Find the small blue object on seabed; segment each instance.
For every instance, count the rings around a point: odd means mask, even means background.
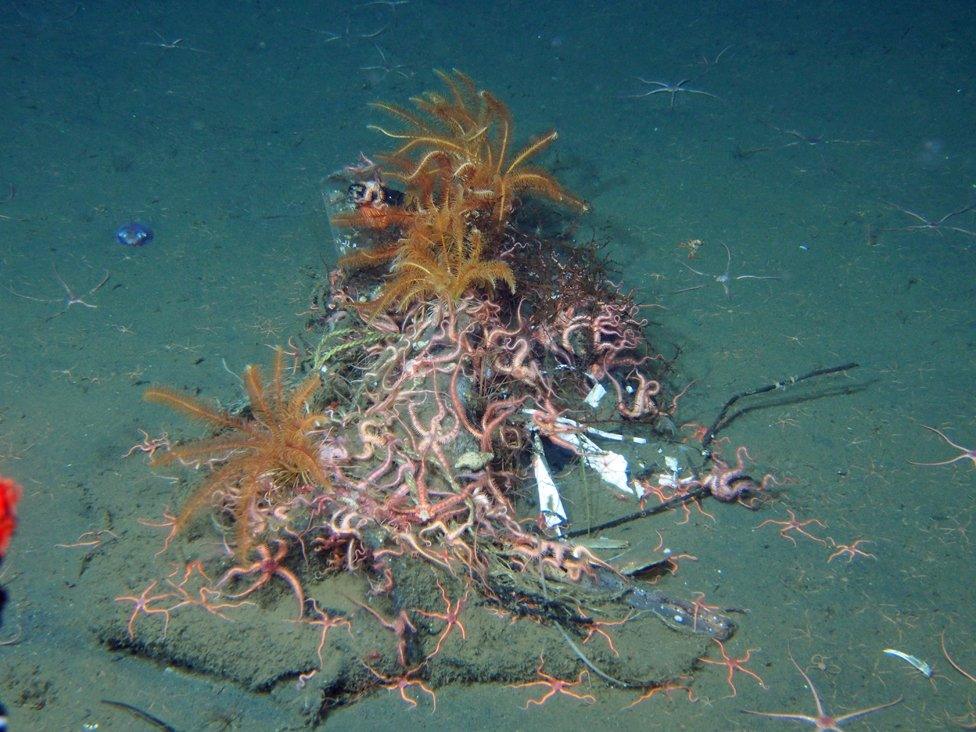
[[[139,222],[129,222],[119,227],[116,231],[116,238],[119,243],[125,246],[132,247],[139,247],[150,243],[154,237],[154,232],[147,226]]]

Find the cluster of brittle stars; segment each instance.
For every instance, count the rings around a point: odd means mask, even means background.
[[[421,659],[419,663],[411,667],[409,663],[410,640],[418,630],[406,610],[401,608],[400,612],[392,619],[385,617],[379,612],[364,603],[350,599],[353,603],[373,616],[383,628],[393,633],[397,639],[397,655],[400,666],[406,670],[398,676],[384,674],[362,659],[361,664],[376,677],[382,688],[398,692],[401,698],[412,707],[418,707],[418,700],[406,693],[409,689],[415,687],[430,696],[432,701],[432,711],[436,711],[436,694],[416,675],[431,659],[441,653],[444,642],[456,627],[462,641],[467,639],[467,631],[460,618],[462,612],[468,600],[470,587],[458,600],[452,601],[443,583],[438,579],[436,583],[444,605],[444,612],[416,610],[417,614],[427,618],[443,621],[444,625],[437,639],[434,650]]]
[[[442,644],[453,628],[457,627],[462,639],[467,639],[466,631],[458,616],[467,599],[467,594],[455,602],[451,601],[444,586],[438,581],[438,588],[445,606],[445,613],[418,611],[422,616],[442,620],[444,624],[433,652],[429,654],[418,664],[406,670],[402,675],[394,676],[383,674],[365,661],[361,663],[380,681],[383,688],[398,692],[402,699],[413,707],[419,706],[417,700],[407,693],[410,688],[416,687],[431,697],[433,707],[436,711],[436,694],[417,675],[421,668],[441,650]],[[542,686],[547,688],[540,697],[527,699],[524,707],[541,706],[558,694],[591,704],[596,702],[596,698],[591,694],[575,690],[589,680],[589,673],[585,668],[580,671],[575,679],[563,679],[545,671],[545,659],[541,654],[536,669],[536,679],[510,685],[516,689]],[[374,609],[364,604],[353,601],[376,618],[382,626],[398,636],[398,657],[402,667],[407,668],[407,641],[409,634],[417,631],[404,610],[393,620],[384,617]],[[689,687],[676,683],[667,683],[650,687],[629,706],[634,706],[662,692],[670,694],[673,690],[680,689],[687,692],[689,700],[693,701],[697,698]],[[611,652],[617,653],[614,643],[602,627],[622,624],[631,618],[628,614],[626,618],[616,621],[595,621],[591,623],[584,644],[597,632],[606,639]]]
[[[444,621],[435,649],[418,664],[407,668],[407,636],[417,630],[404,610],[391,621],[367,606],[356,602],[398,636],[398,656],[405,671],[399,675],[384,674],[365,661],[363,665],[379,681],[382,688],[398,692],[403,701],[416,708],[418,701],[408,693],[414,687],[429,695],[436,711],[436,694],[417,674],[429,659],[441,652],[444,642],[456,627],[463,640],[468,637],[460,616],[469,595],[452,601],[444,585],[438,580],[437,585],[444,604],[444,612],[417,611],[421,616]],[[241,603],[218,602],[220,591],[203,587],[195,597],[184,587],[193,573],[206,577],[198,563],[188,566],[181,582],[167,581],[172,591],[155,593],[158,582],[154,581],[140,595],[118,596],[117,601],[131,602],[134,606],[127,625],[130,637],[134,637],[136,620],[140,614],[164,616],[164,634],[172,611],[185,605],[198,605],[223,618],[221,608],[238,607]],[[230,569],[217,584],[217,588],[239,576],[258,575],[251,585],[239,593],[225,596],[226,600],[239,600],[253,593],[276,577],[288,582],[298,600],[300,617],[305,607],[303,591],[297,577],[281,565],[289,546],[279,541],[273,550],[264,544],[255,548],[260,558],[251,564]],[[524,706],[542,705],[559,694],[588,703],[596,702],[593,695],[576,690],[590,675],[583,669],[575,679],[561,679],[545,671],[541,656],[535,680],[513,685],[513,688],[547,687],[542,696],[528,700]],[[809,722],[821,729],[839,729],[840,724],[882,710],[899,703],[900,699],[835,717],[824,712],[818,693],[802,669],[797,666],[813,693],[817,709],[817,716],[788,712],[765,712],[745,710],[749,714],[777,719]],[[830,538],[817,537],[807,527],[827,528],[824,523],[816,519],[800,521],[792,510],[787,509],[788,519],[784,521],[766,520],[758,526],[779,525],[781,537],[797,544],[790,531],[824,545],[829,542],[836,550],[827,561],[846,553],[849,563],[857,556],[875,557],[858,548],[865,540],[858,540],[849,545],[839,545]],[[746,666],[754,649],[747,649],[743,656],[734,658],[728,654],[724,644],[716,639],[721,655],[721,660],[700,659],[701,663],[725,666],[732,697],[737,695],[734,679],[736,672],[753,677],[761,687],[766,688],[763,678]],[[316,619],[305,621],[322,627],[317,651],[320,667],[328,632],[335,627],[352,628],[348,619],[323,612],[312,600]],[[665,684],[649,688],[629,706],[637,705],[659,693],[669,693],[675,689],[687,691],[689,700],[695,700],[694,691],[682,684]],[[144,445],[144,451],[152,455],[153,442],[145,433],[143,442],[133,446],[129,454]],[[696,609],[712,609],[700,594],[695,603]],[[301,675],[303,681],[318,671]],[[587,639],[595,632],[604,633],[594,627]],[[615,651],[609,637],[610,649]]]
[[[583,669],[575,680],[557,678],[543,671],[543,660],[541,656],[536,672],[539,678],[533,681],[513,685],[513,689],[547,685],[548,689],[541,697],[528,700],[525,707],[543,704],[558,693],[589,703],[596,702],[592,694],[583,694],[572,690],[583,682],[589,673]],[[803,670],[793,661],[813,692],[818,712],[817,718],[800,714],[786,713],[745,712],[756,715],[810,722],[818,725],[818,729],[835,729],[839,724],[897,704],[901,699],[886,704],[859,710],[837,717],[831,717],[825,713],[816,690]],[[697,660],[702,663],[727,667],[726,680],[731,690],[730,698],[737,697],[737,690],[733,678],[737,672],[750,676],[763,688],[767,688],[763,679],[754,671],[746,667],[755,649],[747,649],[741,657],[731,657],[722,641],[714,639],[722,658],[717,660],[702,657]],[[634,707],[658,694],[679,690],[686,691],[689,701],[696,701],[697,697],[690,687],[676,682],[651,686],[626,708]],[[819,727],[821,722],[827,726]]]
[[[877,559],[877,556],[860,548],[864,544],[873,543],[865,539],[857,539],[848,544],[837,543],[833,537],[819,537],[809,532],[806,527],[813,525],[819,528],[827,528],[826,524],[818,519],[813,518],[802,521],[798,520],[794,512],[790,509],[786,509],[788,516],[787,520],[766,519],[756,526],[757,529],[768,525],[780,525],[779,536],[797,546],[796,540],[790,532],[794,531],[798,534],[824,546],[828,546],[834,550],[827,559],[828,563],[839,557],[846,557],[849,564],[858,556],[868,558]]]
[[[813,697],[816,710],[815,715],[792,712],[766,712],[751,710],[742,710],[747,714],[786,721],[793,721],[811,724],[819,730],[840,730],[843,723],[853,721],[896,705],[902,701],[901,697],[888,702],[835,716],[826,712],[820,695],[809,676],[790,654],[789,658],[803,678]],[[861,544],[870,543],[860,538],[848,544],[839,544],[833,538],[817,536],[806,527],[826,528],[826,524],[818,519],[799,520],[792,510],[786,508],[788,516],[785,520],[766,519],[755,528],[771,525],[779,526],[779,535],[797,545],[793,532],[819,544],[831,546],[835,551],[828,557],[828,562],[845,555],[849,564],[857,556],[877,559],[875,555],[860,549]],[[703,663],[727,666],[727,683],[732,687],[732,696],[737,695],[733,680],[736,671],[752,676],[765,689],[764,680],[743,665],[748,662],[753,649],[748,649],[741,658],[733,658],[728,655],[723,644],[716,640],[720,648],[721,660],[699,659]],[[915,465],[936,466],[947,465],[963,460],[970,460],[976,466],[976,449],[970,449],[953,441],[941,430],[923,425],[927,429],[937,434],[948,444],[959,451],[958,455],[942,461],[928,462],[908,461]],[[976,681],[975,677],[956,663],[946,650],[943,636],[942,649],[947,660],[954,669],[970,680]]]
[[[119,596],[116,601],[134,603],[127,626],[130,637],[135,637],[135,622],[141,614],[163,616],[165,633],[172,611],[186,605],[198,605],[223,618],[222,609],[241,606],[242,602],[220,602],[220,586],[239,576],[258,575],[252,584],[239,593],[223,596],[227,600],[239,600],[253,593],[278,576],[290,585],[299,603],[301,621],[305,605],[303,592],[297,577],[282,565],[289,546],[280,540],[274,550],[262,544],[255,548],[260,559],[251,564],[232,568],[213,587],[198,561],[186,566],[181,581],[166,580],[172,591],[155,592],[159,581],[154,581],[138,595]],[[444,605],[444,612],[418,610],[419,615],[444,622],[434,649],[416,666],[408,667],[407,638],[417,630],[404,610],[392,621],[363,603],[356,603],[397,636],[399,661],[406,671],[399,675],[385,675],[364,660],[363,665],[386,689],[398,692],[402,700],[415,708],[419,702],[408,693],[414,687],[431,697],[432,705],[436,711],[436,693],[416,675],[424,665],[441,651],[445,641],[455,628],[464,640],[468,636],[460,617],[468,598],[468,593],[453,601],[439,579],[437,585]],[[540,657],[535,680],[514,684],[512,688],[548,687],[541,697],[528,699],[524,708],[544,704],[557,695],[563,695],[588,703],[595,703],[595,696],[575,690],[590,676],[584,668],[575,679],[562,679],[544,671],[544,659]],[[760,716],[807,721],[831,730],[841,723],[895,705],[899,700],[832,718],[824,712],[816,691],[804,673],[816,700],[818,716],[786,713],[747,712]],[[736,672],[751,676],[761,687],[766,688],[764,680],[746,665],[755,649],[747,649],[742,657],[731,657],[721,641],[716,640],[721,656],[720,660],[701,658],[701,663],[725,666],[732,697],[738,694],[733,680]],[[323,648],[331,628],[342,627],[351,632],[351,625],[348,619],[323,612],[312,600],[315,619],[304,621],[322,627],[317,652],[321,668]],[[685,690],[690,701],[697,699],[690,688],[678,683],[651,686],[628,706],[634,706],[660,693]],[[789,521],[773,522],[782,525],[781,536],[793,540],[788,532],[794,530],[816,541],[824,542],[804,529],[812,523],[822,526],[817,520],[799,521],[791,511]],[[190,578],[198,574],[209,582],[194,595],[185,588]],[[704,610],[712,609],[700,593],[694,604]],[[301,676],[303,682],[318,672],[314,670]],[[594,626],[587,639],[595,632],[604,633]],[[859,553],[856,542],[849,548]]]
[[[812,525],[822,529],[827,528],[825,523],[815,518],[799,521],[792,509],[786,509],[788,516],[786,520],[766,519],[754,528],[759,528],[769,525],[778,525],[780,537],[789,540],[795,547],[797,543],[791,532],[795,532],[808,539],[834,549],[827,562],[839,557],[846,557],[849,564],[856,556],[877,559],[875,555],[860,549],[861,545],[871,543],[864,539],[858,539],[848,544],[837,543],[832,537],[819,537],[805,528]],[[961,460],[970,460],[976,467],[976,449],[966,447],[951,440],[943,431],[927,425],[922,426],[938,435],[948,444],[959,451],[958,455],[942,461],[929,462],[909,461],[912,465],[929,466],[940,466],[952,464]]]
[[[177,583],[173,579],[178,573],[177,569],[165,579],[172,591],[153,594],[160,581],[155,579],[138,595],[126,595],[115,597],[116,602],[132,602],[133,606],[127,625],[130,640],[135,638],[135,623],[140,615],[161,615],[164,620],[164,636],[173,611],[185,606],[194,605],[204,607],[207,611],[222,617],[221,609],[239,607],[248,603],[241,601],[266,585],[276,577],[286,581],[295,596],[299,607],[299,620],[303,619],[305,608],[305,595],[299,579],[283,562],[289,550],[287,542],[277,540],[274,552],[266,545],[258,545],[255,549],[259,559],[249,564],[232,567],[214,584],[206,573],[200,560],[185,565],[182,579]],[[222,588],[237,577],[257,575],[256,579],[242,591],[227,595]],[[195,599],[186,588],[187,584],[194,576],[198,576],[207,582],[199,590]],[[214,602],[221,597],[237,602],[224,603]],[[177,599],[176,604],[162,605],[163,600]],[[173,524],[171,520],[162,525]]]
[[[790,653],[789,658],[803,678],[814,697],[816,716],[795,712],[767,712],[751,710],[742,710],[745,714],[789,721],[805,722],[813,725],[819,730],[840,730],[842,723],[855,720],[865,716],[891,707],[901,702],[902,697],[886,703],[856,710],[837,716],[831,715],[826,712],[819,694],[808,674],[803,670]],[[762,678],[755,672],[745,667],[755,649],[747,649],[742,657],[734,658],[729,656],[723,643],[716,639],[721,655],[720,661],[704,658],[698,660],[703,663],[724,666],[728,669],[726,680],[732,691],[728,698],[737,696],[737,691],[733,681],[735,672],[740,672],[752,677],[763,689],[767,688]]]
[[[115,598],[115,602],[129,602],[133,604],[126,626],[130,640],[136,639],[135,624],[140,615],[160,615],[163,619],[163,634],[165,638],[173,611],[186,606],[198,606],[223,619],[228,619],[222,610],[240,607],[250,603],[246,601],[236,602],[220,602],[221,592],[213,588],[210,578],[206,573],[201,562],[197,560],[184,566],[182,578],[178,582],[174,580],[179,574],[179,569],[174,570],[165,580],[171,591],[155,592],[160,580],[154,580],[137,595],[123,595]],[[205,581],[202,585],[189,584],[196,577]],[[196,590],[196,597],[188,588],[188,584]],[[177,601],[169,604],[163,601]]]

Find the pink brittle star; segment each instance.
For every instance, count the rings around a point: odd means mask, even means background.
[[[928,466],[937,466],[950,464],[967,458],[973,462],[974,467],[976,467],[976,449],[967,448],[954,442],[947,437],[944,433],[937,429],[926,425],[921,425],[925,428],[937,434],[945,440],[951,446],[961,451],[956,457],[944,461],[934,462],[925,462],[907,461],[913,465]]]
[[[123,458],[131,456],[136,450],[147,454],[151,460],[154,456],[155,452],[160,449],[169,450],[171,446],[167,433],[163,432],[159,438],[151,438],[146,431],[140,429],[138,430],[143,436],[143,440],[135,444],[122,456]]]
[[[274,556],[267,545],[260,545],[255,548],[260,558],[246,567],[234,567],[228,570],[218,582],[216,586],[221,587],[234,577],[259,573],[258,579],[242,592],[226,596],[232,599],[238,599],[248,596],[267,583],[276,576],[286,581],[290,586],[298,602],[300,619],[304,614],[305,597],[301,583],[294,573],[282,565],[282,561],[288,553],[289,546],[285,541],[277,540]]]
[[[398,660],[401,666],[406,667],[407,663],[409,636],[416,633],[416,628],[407,614],[406,610],[401,609],[399,614],[392,621],[385,618],[377,611],[365,604],[353,599],[349,598],[356,605],[373,615],[382,626],[396,635],[397,639],[397,646]]]
[[[672,691],[679,690],[687,692],[688,701],[693,703],[699,700],[690,687],[673,681],[669,681],[657,686],[648,687],[636,700],[624,707],[628,709],[633,707],[651,698],[659,693],[663,693],[670,699]],[[680,679],[691,678],[686,676],[681,676]]]
[[[444,641],[454,627],[458,627],[462,640],[466,640],[466,630],[459,617],[468,598],[468,592],[453,605],[450,598],[441,582],[437,579],[437,585],[446,608],[443,613],[418,610],[417,612],[425,617],[443,620],[445,625],[437,641],[434,651],[427,656],[427,661],[437,655],[440,651]]]
[[[584,668],[575,680],[569,680],[559,679],[542,671],[543,662],[540,657],[540,662],[536,670],[538,676],[538,680],[511,685],[511,688],[522,688],[541,685],[550,687],[541,698],[528,700],[523,708],[527,709],[531,705],[542,705],[558,693],[589,703],[595,703],[595,697],[589,694],[581,694],[570,690],[582,683],[584,678],[588,673]]]
[[[814,716],[790,712],[764,712],[749,710],[742,710],[745,714],[789,721],[804,722],[815,726],[816,730],[833,731],[840,731],[842,723],[858,719],[869,714],[894,706],[902,701],[902,697],[887,703],[857,710],[838,716],[830,715],[826,713],[821,699],[810,678],[790,654],[789,658],[804,679],[814,698],[817,714]]]
[[[742,501],[742,494],[764,490],[770,481],[775,483],[775,479],[770,475],[765,476],[759,485],[746,472],[745,461],[751,458],[745,446],[740,446],[736,451],[736,464],[731,466],[716,458],[712,469],[701,482],[701,486],[708,489],[709,494],[718,500],[725,502]]]
[[[850,564],[856,556],[862,556],[866,558],[872,558],[877,560],[876,555],[865,551],[859,548],[859,545],[872,542],[862,539],[858,539],[847,545],[836,543],[832,537],[827,537],[830,544],[835,550],[828,558],[827,563],[842,555],[847,557],[847,563]]]
[[[128,633],[130,640],[135,638],[134,624],[139,614],[143,613],[147,615],[160,614],[164,616],[164,623],[163,636],[165,636],[170,618],[170,613],[176,606],[166,608],[158,607],[150,607],[150,603],[176,597],[173,593],[167,593],[151,595],[159,580],[154,580],[143,590],[139,596],[119,596],[113,599],[117,602],[132,602],[134,606],[127,624]]]
[[[402,699],[413,707],[417,707],[419,702],[406,694],[406,690],[414,685],[431,697],[433,707],[432,711],[436,711],[436,695],[434,691],[424,684],[422,680],[413,677],[423,664],[408,670],[401,676],[393,677],[382,674],[364,661],[360,661],[368,670],[382,682],[383,688],[392,691],[398,691]]]
[[[304,621],[311,625],[317,625],[321,627],[319,642],[317,648],[317,652],[320,668],[324,665],[322,653],[329,632],[332,628],[343,627],[352,635],[352,626],[349,620],[344,617],[337,615],[330,615],[319,607],[314,597],[311,601],[313,609],[318,618],[312,620]]]
[[[807,532],[804,527],[812,524],[822,528],[826,528],[826,524],[817,519],[810,519],[803,521],[798,521],[794,512],[790,509],[786,509],[789,516],[788,520],[784,521],[769,519],[763,521],[755,528],[760,528],[767,525],[778,525],[783,527],[779,529],[779,535],[783,538],[791,541],[796,546],[796,540],[787,532],[794,531],[812,540],[825,545],[828,543],[825,540],[812,534]]]
[[[759,649],[747,649],[742,657],[736,658],[732,658],[727,654],[723,642],[715,638],[712,638],[719,647],[722,659],[717,661],[702,657],[698,659],[700,662],[713,665],[727,666],[727,682],[732,689],[732,693],[729,698],[737,696],[737,692],[733,680],[735,671],[740,671],[754,678],[763,689],[767,688],[762,678],[757,674],[744,666],[749,660],[753,651]]]

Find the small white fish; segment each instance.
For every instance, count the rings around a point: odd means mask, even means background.
[[[888,648],[883,650],[884,654],[896,657],[901,659],[908,663],[921,673],[925,678],[931,678],[933,674],[933,670],[929,664],[914,656],[895,649]]]

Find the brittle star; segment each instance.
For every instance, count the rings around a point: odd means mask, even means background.
[[[951,440],[941,431],[935,428],[925,425],[921,425],[925,428],[937,434],[945,440],[951,446],[961,451],[956,457],[944,461],[934,462],[918,462],[909,460],[908,462],[914,465],[927,466],[934,466],[947,465],[963,459],[970,459],[976,468],[976,449],[970,449],[956,443]]]
[[[385,76],[391,73],[396,73],[404,78],[409,79],[411,75],[399,69],[405,68],[404,64],[393,64],[388,60],[386,55],[382,48],[375,43],[374,45],[382,60],[382,64],[360,67],[361,71],[383,71]]]
[[[706,55],[702,53],[701,60],[706,74],[712,67],[717,66],[722,56],[733,47],[731,44],[726,46],[710,61]]]
[[[817,716],[786,712],[777,713],[748,710],[741,710],[747,714],[788,721],[805,722],[815,726],[817,730],[836,731],[842,731],[841,724],[848,721],[855,720],[872,713],[894,706],[902,701],[902,697],[887,703],[857,710],[838,716],[828,715],[824,709],[822,701],[810,678],[790,654],[789,658],[806,682],[814,698]]]
[[[675,104],[675,98],[677,93],[682,92],[698,94],[711,97],[716,99],[720,99],[720,97],[705,91],[683,86],[691,80],[687,79],[669,83],[652,80],[647,80],[640,77],[635,77],[642,83],[658,87],[641,94],[628,95],[632,98],[641,98],[660,93],[670,93],[670,99],[669,109],[673,109]]]
[[[720,284],[721,284],[727,297],[731,297],[729,285],[731,280],[754,279],[782,279],[777,276],[739,275],[734,277],[730,276],[730,268],[732,255],[728,246],[723,241],[722,245],[727,250],[727,265],[725,271],[719,275],[715,275],[697,270],[682,262],[682,265],[692,272],[701,276],[710,277]],[[676,290],[675,294],[700,289],[705,286],[704,285]]]
[[[929,219],[920,214],[892,203],[885,202],[890,206],[921,222],[920,224],[911,225],[903,227],[890,228],[885,230],[892,231],[934,230],[942,235],[943,228],[970,236],[976,237],[976,231],[954,226],[943,226],[948,219],[960,215],[976,208],[976,202],[953,211],[936,220]]]
[[[167,41],[161,34],[154,30],[153,32],[159,40],[158,42],[151,42],[145,41],[140,44],[171,50],[176,49],[183,49],[200,53],[209,53],[207,51],[186,45],[183,45],[184,38],[177,38],[171,41]]]
[[[75,294],[60,275],[55,265],[52,264],[52,269],[56,278],[66,293],[66,297],[62,299],[47,299],[21,294],[8,287],[7,289],[13,294],[24,299],[40,302],[49,303],[64,302],[64,309],[45,319],[51,320],[66,313],[71,306],[76,304],[81,305],[87,308],[94,309],[99,306],[87,302]],[[109,279],[110,273],[106,270],[102,279],[83,296],[87,297],[98,291]]]
[[[778,132],[795,138],[795,140],[784,144],[780,147],[789,147],[803,144],[813,146],[831,144],[868,144],[872,142],[871,140],[828,139],[823,135],[809,135],[798,130],[794,129],[783,129],[771,124],[769,125]]]
[[[372,32],[361,34],[352,34],[350,30],[351,22],[347,21],[346,27],[344,33],[337,33],[330,31],[306,27],[305,29],[321,35],[327,36],[324,43],[330,43],[341,39],[345,39],[345,46],[350,46],[352,41],[356,39],[372,39],[377,37],[383,33],[389,26],[385,25],[377,30]]]

